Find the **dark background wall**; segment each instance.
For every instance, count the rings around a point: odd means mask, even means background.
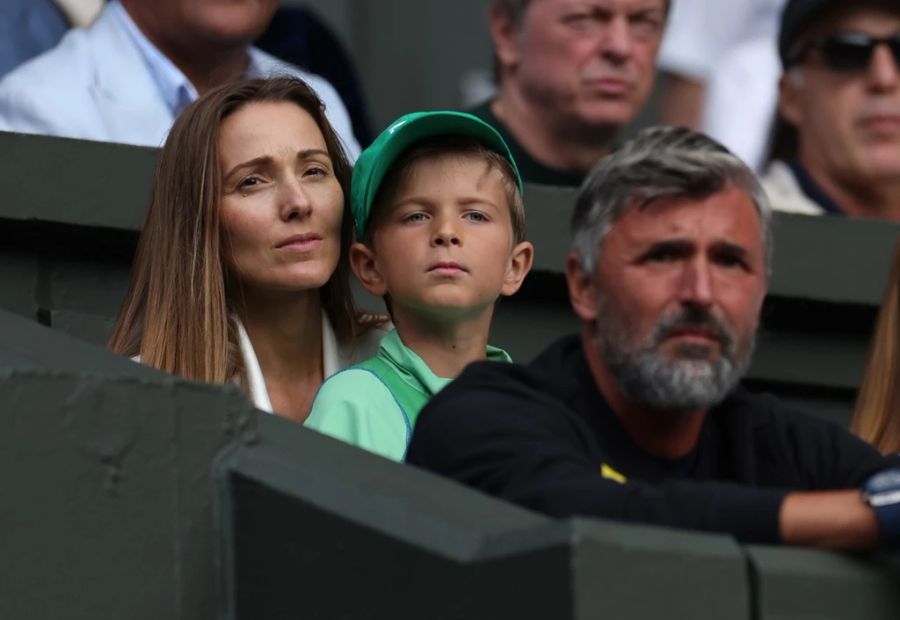
[[[399,115],[417,109],[456,109],[464,102],[465,82],[474,76],[489,77],[492,64],[491,47],[487,27],[487,0],[456,0],[452,2],[423,2],[415,0],[314,0],[310,2],[288,0],[282,4],[304,4],[318,11],[335,29],[356,61],[370,107],[373,125],[379,131]]]

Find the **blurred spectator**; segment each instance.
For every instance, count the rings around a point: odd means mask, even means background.
[[[852,431],[884,453],[900,453],[900,244],[895,253],[887,286],[881,306],[875,331],[872,339],[870,355],[857,399],[856,406],[850,427]]]
[[[524,179],[531,182],[562,185],[578,185],[596,161],[612,149],[622,129],[635,118],[647,99],[654,79],[656,59],[668,10],[668,0],[622,0],[614,3],[607,0],[577,3],[566,0],[492,0],[489,16],[499,87],[496,97],[470,111],[497,128],[509,145]]]
[[[286,73],[307,80],[326,105],[328,117],[343,141],[352,160],[360,152],[347,113],[334,88],[324,79],[282,62],[249,45],[266,28],[277,6],[277,0],[247,0],[225,3],[208,0],[198,0],[189,3],[178,0],[112,0],[90,28],[70,30],[56,48],[20,66],[0,81],[0,129],[154,146],[160,146],[177,114],[199,95],[220,84],[239,78]]]
[[[102,9],[105,0],[4,0],[0,5],[0,78],[23,62],[55,46],[70,27],[83,27],[92,23]]]
[[[52,0],[5,0],[0,5],[0,76],[4,75],[24,61],[53,47],[70,26],[64,14]]]
[[[840,214],[900,219],[900,4],[895,0],[862,0],[851,3],[835,0],[790,0],[783,15],[778,49],[785,70],[780,80],[779,121],[775,142],[776,158],[762,180],[775,209],[808,214]]]
[[[361,145],[367,146],[373,138],[365,97],[353,62],[336,34],[314,11],[302,6],[283,6],[278,9],[268,27],[255,44],[259,48],[283,60],[320,76],[327,80],[338,92],[350,115],[354,134]]]
[[[680,0],[674,4],[661,49],[658,63],[662,73],[660,120],[665,123],[685,126],[703,131],[721,142],[755,169],[759,169],[763,162],[777,99],[777,79],[780,72],[776,43],[779,19],[785,0]]]

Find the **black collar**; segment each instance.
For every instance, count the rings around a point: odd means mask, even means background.
[[[792,159],[787,162],[797,181],[803,192],[813,201],[823,208],[825,212],[831,215],[846,215],[845,211],[819,186],[803,166],[797,159]]]
[[[495,116],[490,107],[492,100],[489,100],[467,111],[483,120],[494,127],[506,142],[515,161],[521,176],[524,182],[558,186],[579,187],[587,173],[561,170],[544,165],[531,156],[514,137],[506,125]]]

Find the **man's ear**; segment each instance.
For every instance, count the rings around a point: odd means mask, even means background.
[[[520,289],[522,283],[532,267],[534,251],[533,245],[527,241],[523,241],[516,245],[512,250],[501,290],[501,295],[506,296],[512,295]]]
[[[377,265],[374,252],[369,247],[360,242],[356,242],[351,245],[349,253],[349,260],[351,269],[367,291],[374,296],[381,297],[387,293],[387,287]]]
[[[514,66],[519,63],[519,26],[514,21],[508,10],[496,2],[492,2],[488,14],[489,31],[493,44],[495,55],[501,67]]]
[[[799,99],[802,93],[804,76],[800,68],[793,68],[782,74],[779,80],[779,89],[778,110],[781,117],[788,123],[793,126],[797,127],[801,121],[802,113],[799,102]]]
[[[566,266],[566,276],[571,307],[583,322],[590,322],[595,320],[597,316],[597,294],[594,277],[583,270],[580,255],[573,251],[568,255]]]

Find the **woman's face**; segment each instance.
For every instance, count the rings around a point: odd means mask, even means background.
[[[335,270],[340,254],[340,234],[344,197],[322,134],[312,117],[296,104],[288,102],[257,102],[246,105],[223,120],[218,137],[218,150],[223,182],[220,205],[222,221],[230,246],[227,266],[245,288],[287,292],[318,288],[325,284]]]

